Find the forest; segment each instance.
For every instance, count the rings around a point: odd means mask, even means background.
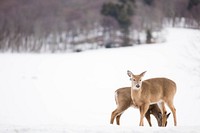
[[[199,29],[200,27],[200,0],[94,0],[19,0],[0,0],[0,52],[3,53],[7,52],[14,53],[38,53],[47,52],[51,53],[64,52],[79,52],[83,50],[100,48],[104,47],[109,48],[114,47],[131,46],[146,43],[150,44],[155,43],[159,40],[159,34],[164,28],[169,26],[176,27],[192,28]]]

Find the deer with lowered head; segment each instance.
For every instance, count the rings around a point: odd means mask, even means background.
[[[162,115],[164,118],[166,114],[165,102],[169,108],[172,112],[174,121],[174,126],[178,125],[177,124],[176,115],[176,110],[173,103],[173,100],[176,93],[176,83],[173,81],[169,79],[165,78],[153,78],[142,81],[143,76],[145,75],[146,71],[138,75],[134,75],[131,71],[128,70],[127,73],[130,78],[131,82],[131,97],[133,104],[134,104],[139,107],[140,113],[140,121],[139,125],[142,126],[144,125],[143,120],[145,116],[145,113],[148,111],[149,105],[157,103],[161,109]],[[163,119],[162,120],[162,126],[165,126],[164,123]]]
[[[117,125],[120,125],[120,120],[121,116],[124,112],[126,110],[130,107],[134,107],[137,108],[133,103],[131,97],[131,87],[122,87],[124,88],[120,88],[115,91],[115,99],[117,106],[117,108],[112,112],[111,117],[110,123],[113,124],[113,123],[116,118],[116,121]],[[157,104],[153,104],[151,105],[150,105],[148,110],[145,115],[146,118],[150,126],[152,126],[151,122],[151,118],[150,115],[152,114],[156,118],[158,125],[158,126],[162,126],[162,122],[164,122],[165,127],[167,124],[167,118],[169,117],[170,113],[164,115],[166,116],[162,117],[162,114],[160,109]]]

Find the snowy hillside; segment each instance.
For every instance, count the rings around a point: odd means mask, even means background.
[[[165,31],[167,39],[165,43],[150,45],[142,45],[131,47],[112,49],[103,49],[78,53],[62,54],[0,54],[0,132],[7,133],[13,133],[17,132],[28,133],[38,133],[89,132],[93,133],[96,132],[157,132],[200,132],[200,119],[199,119],[200,105],[200,31],[187,29],[178,29],[170,28]],[[165,128],[158,128],[155,119],[152,115],[153,126],[151,129],[146,121],[144,127],[139,127],[139,109],[129,108],[123,115],[121,119],[121,126],[111,125],[109,124],[111,112],[116,108],[114,97],[114,91],[120,87],[130,86],[130,81],[125,71],[130,70],[134,73],[138,74],[146,70],[147,72],[144,78],[146,79],[154,77],[167,77],[173,80],[177,83],[177,92],[175,96],[174,103],[177,110],[177,127],[173,126],[172,114],[168,120],[168,126]]]

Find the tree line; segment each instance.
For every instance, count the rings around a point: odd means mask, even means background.
[[[141,34],[143,31],[146,35],[146,43],[152,43],[154,38],[152,34],[154,31],[158,32],[162,30],[166,25],[187,27],[190,28],[200,28],[200,0],[108,0],[94,0],[96,1],[88,0],[0,0],[0,52],[57,52],[76,51],[80,51],[83,49],[94,49],[100,47],[109,47],[128,46],[141,43]]]

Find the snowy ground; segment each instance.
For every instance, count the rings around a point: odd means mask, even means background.
[[[0,133],[38,133],[89,132],[113,132],[117,133],[126,132],[179,132],[200,132],[200,121],[199,117],[200,107],[200,39],[200,31],[187,29],[166,29],[167,42],[153,45],[143,45],[131,47],[115,49],[105,49],[82,52],[83,53],[57,54],[0,54]],[[152,116],[153,127],[149,127],[146,121],[144,127],[139,127],[139,109],[129,108],[123,115],[121,119],[121,126],[111,125],[109,124],[111,112],[115,109],[114,91],[120,87],[130,86],[130,81],[125,71],[130,70],[136,74],[146,70],[145,79],[153,77],[167,77],[173,80],[177,83],[178,89],[174,100],[177,111],[178,122],[178,126],[174,128],[172,114],[168,120],[168,126],[164,128],[157,127],[157,123]]]

